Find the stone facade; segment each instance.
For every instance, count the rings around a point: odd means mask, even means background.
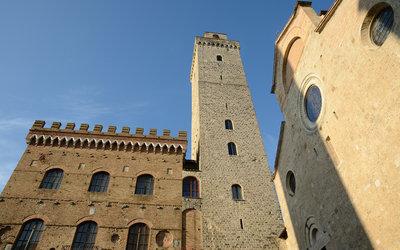
[[[135,134],[129,134],[129,128],[124,128],[122,133],[115,133],[115,127],[110,127],[108,132],[101,132],[101,126],[96,125],[95,131],[87,131],[88,126],[83,123],[80,130],[74,130],[74,124],[67,124],[66,129],[59,129],[61,123],[53,123],[52,128],[44,128],[44,122],[36,121],[27,137],[28,146],[1,195],[0,206],[0,249],[8,249],[16,239],[23,224],[32,219],[42,219],[45,225],[45,229],[41,236],[37,249],[70,249],[78,225],[88,220],[97,223],[98,229],[95,245],[100,249],[126,249],[129,227],[136,223],[144,223],[150,228],[149,249],[161,247],[181,249],[182,209],[182,195],[181,178],[187,141],[185,132],[179,132],[180,137],[171,137],[166,129],[163,136],[157,136],[156,131],[151,129],[150,135],[143,135],[143,129],[137,129]],[[40,186],[46,172],[52,169],[61,169],[64,173],[60,187],[56,189],[42,189]],[[110,176],[107,192],[88,192],[93,174],[105,170]],[[143,195],[135,194],[137,179],[141,174],[150,174],[154,179],[153,195]],[[156,239],[168,235],[168,241]]]
[[[184,171],[184,176],[193,176],[199,179],[201,188],[200,199],[184,200],[183,205],[187,210],[193,208],[200,211],[202,215],[202,248],[207,249],[231,249],[235,248],[250,249],[275,249],[279,247],[278,236],[283,228],[283,224],[273,183],[269,182],[269,168],[256,116],[241,59],[239,51],[240,47],[239,42],[228,40],[226,34],[205,33],[204,37],[196,37],[194,51],[191,76],[192,88],[192,158],[198,162],[198,171]],[[232,187],[235,183],[241,187],[242,199],[232,199]],[[227,146],[230,142],[236,145],[237,155],[229,155]],[[226,129],[225,120],[231,120],[234,129]]]
[[[396,0],[379,1],[375,0],[336,0],[328,12],[315,13],[310,2],[298,2],[292,16],[278,38],[275,45],[274,80],[272,91],[276,96],[285,119],[282,125],[273,179],[276,187],[288,236],[285,244],[291,249],[394,249],[400,249],[400,212],[399,208],[400,154],[399,142],[400,90],[397,83],[400,78],[399,64],[400,46],[400,2]],[[382,45],[376,45],[371,38],[371,26],[381,11],[390,6],[394,13],[394,23],[387,38]],[[308,112],[310,107],[306,105],[308,98],[308,91],[314,86],[319,88],[322,102],[318,117],[314,123]]]

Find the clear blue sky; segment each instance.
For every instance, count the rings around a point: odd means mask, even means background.
[[[145,134],[151,128],[171,130],[173,136],[177,136],[178,130],[191,131],[191,86],[189,78],[195,36],[202,36],[205,31],[229,34],[227,39],[240,41],[242,59],[253,99],[270,166],[273,167],[282,118],[275,96],[271,94],[274,41],[293,12],[295,1],[291,0],[268,1],[256,0],[241,1],[235,0],[201,1],[179,0],[138,1],[128,0],[79,0],[64,1],[43,0],[39,1],[0,1],[0,96],[0,191],[2,190],[26,147],[25,137],[34,120],[45,120],[48,128],[53,121],[68,122],[89,123],[91,130],[97,124],[116,125],[119,131],[124,126],[130,126],[133,132],[137,126],[145,128]],[[319,0],[312,4],[317,13],[330,7],[334,0]]]

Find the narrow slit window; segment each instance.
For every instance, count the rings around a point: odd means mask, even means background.
[[[230,142],[229,144],[228,142],[228,151],[229,155],[237,155],[237,152],[236,147],[234,143]]]
[[[242,197],[242,191],[240,186],[236,184],[232,186],[232,199],[235,200],[243,200]]]
[[[225,128],[228,130],[233,130],[233,125],[231,120],[225,120]]]

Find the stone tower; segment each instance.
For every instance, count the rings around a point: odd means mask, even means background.
[[[218,249],[245,248],[249,249],[272,248],[277,248],[279,244],[276,240],[283,228],[283,224],[273,183],[269,181],[269,172],[267,159],[257,120],[239,51],[241,46],[238,41],[227,40],[227,35],[206,32],[203,37],[196,37],[195,42],[191,73],[192,91],[192,158],[198,162],[198,169],[196,173],[184,171],[184,175],[196,176],[199,180],[200,192],[200,201],[194,202],[183,202],[183,207],[187,209],[191,206],[200,211],[202,222],[197,230],[202,230],[202,249]]]

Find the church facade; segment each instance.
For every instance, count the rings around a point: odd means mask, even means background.
[[[327,12],[315,13],[310,2],[297,2],[294,13],[275,42],[274,77],[272,91],[276,96],[285,119],[282,125],[273,176],[287,232],[287,245],[289,249],[400,249],[400,212],[399,208],[400,154],[399,140],[400,136],[400,103],[398,83],[400,76],[400,2],[396,0],[379,1],[373,0],[336,0]]]

